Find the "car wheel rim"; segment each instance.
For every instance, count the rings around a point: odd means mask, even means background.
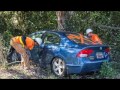
[[[14,53],[12,57],[12,61],[16,61],[17,57],[16,53]]]
[[[59,59],[55,59],[53,63],[53,69],[55,73],[56,74],[60,76],[64,73],[65,65],[63,60]]]

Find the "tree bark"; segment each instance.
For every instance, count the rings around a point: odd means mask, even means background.
[[[65,28],[65,11],[56,11],[57,19],[58,26],[58,30],[64,30]]]

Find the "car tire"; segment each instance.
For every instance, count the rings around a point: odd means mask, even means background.
[[[8,57],[10,58],[7,58],[8,63],[17,62],[15,61],[20,61],[21,59],[20,55],[15,51],[13,51],[13,53]]]
[[[63,60],[60,58],[54,58],[52,61],[51,65],[51,69],[54,74],[59,77],[63,77],[66,76],[66,66],[64,60]]]

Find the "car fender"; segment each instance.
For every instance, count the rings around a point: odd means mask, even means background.
[[[52,64],[52,60],[55,58],[62,58],[60,59],[64,60],[65,64],[66,62],[65,57],[63,55],[59,54],[55,54],[51,61]]]

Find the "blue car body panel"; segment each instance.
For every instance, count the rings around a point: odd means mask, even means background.
[[[43,53],[41,57],[45,60],[46,64],[50,65],[52,60],[54,59],[52,58],[58,57],[65,61],[66,67],[68,74],[72,74],[73,73],[78,74],[87,72],[96,71],[100,69],[101,65],[104,62],[106,62],[110,61],[110,55],[109,55],[106,53],[104,51],[105,48],[109,46],[103,45],[92,45],[78,44],[72,41],[67,38],[65,33],[67,32],[51,31],[47,31],[45,32],[50,33],[58,35],[58,37],[60,37],[61,41],[60,39],[60,44],[46,44],[45,46],[43,42],[40,47],[40,48],[44,49],[42,51]],[[93,55],[89,58],[79,58],[75,56],[82,50],[86,48],[91,48],[95,50],[96,51],[92,54]],[[104,56],[104,58],[98,60],[95,55],[96,55],[95,53],[100,51],[103,52]],[[99,47],[102,47],[102,50],[99,50]],[[44,39],[45,35],[43,34],[44,36],[41,38]],[[90,59],[91,58],[93,58],[94,56],[94,60]]]

